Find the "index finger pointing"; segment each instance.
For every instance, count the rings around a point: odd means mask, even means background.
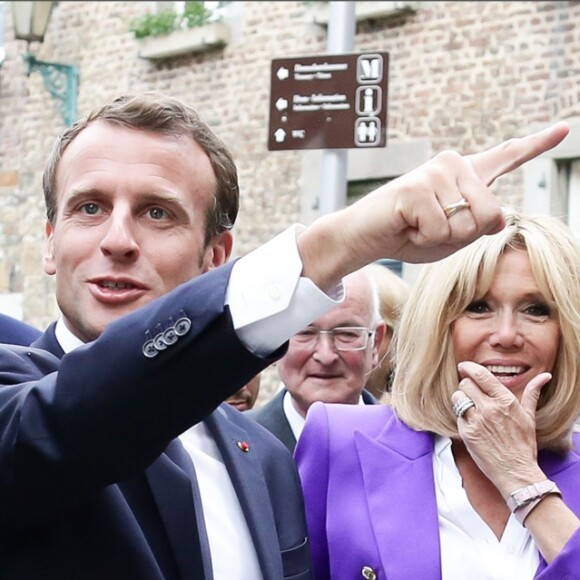
[[[510,139],[488,150],[467,156],[472,164],[476,173],[483,182],[489,186],[499,177],[519,167],[526,162],[551,149],[557,145],[568,135],[570,128],[566,122],[559,122],[554,125],[526,137]]]

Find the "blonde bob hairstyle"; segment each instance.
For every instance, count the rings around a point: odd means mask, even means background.
[[[570,230],[558,219],[543,215],[526,215],[507,209],[505,229],[496,234],[483,237],[445,259],[423,268],[412,288],[395,335],[396,367],[390,402],[398,416],[412,428],[452,437],[458,436],[456,418],[452,410],[451,395],[458,385],[458,377],[451,337],[452,324],[474,300],[481,299],[491,286],[498,261],[507,249],[527,250],[536,284],[560,325],[560,344],[554,368],[550,370],[554,377],[542,390],[536,417],[538,447],[561,451],[570,450],[572,429],[580,411],[580,249]]]

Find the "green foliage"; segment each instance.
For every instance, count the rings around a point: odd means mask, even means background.
[[[208,9],[203,1],[189,1],[185,3],[183,14],[183,20],[188,28],[198,27],[208,23],[212,16],[212,11]]]
[[[199,0],[185,2],[183,14],[177,14],[176,10],[170,9],[162,10],[155,13],[147,13],[134,19],[130,24],[129,30],[133,33],[135,38],[140,39],[152,36],[154,37],[166,35],[185,26],[189,28],[202,26],[208,23],[212,17],[212,11],[208,9],[203,1]]]
[[[139,39],[151,36],[160,36],[168,34],[177,29],[179,24],[179,18],[174,10],[164,10],[152,14],[148,13],[134,19],[131,23],[129,29],[134,34],[135,38]]]

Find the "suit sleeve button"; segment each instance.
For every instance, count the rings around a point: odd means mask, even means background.
[[[182,317],[175,322],[174,329],[177,336],[183,336],[190,330],[191,326],[191,320],[186,317]]]
[[[168,346],[170,346],[176,343],[178,339],[177,333],[176,333],[174,328],[172,327],[166,330],[163,334],[163,339],[164,343]]]
[[[153,358],[158,355],[158,351],[154,344],[153,340],[147,340],[149,341],[145,342],[142,348],[142,351],[145,357],[149,358]]]
[[[164,333],[158,333],[153,340],[156,349],[159,351],[165,350],[167,348],[167,344],[164,341]]]

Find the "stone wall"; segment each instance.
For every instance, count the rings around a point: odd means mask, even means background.
[[[353,51],[389,51],[390,57],[388,108],[389,144],[428,137],[433,153],[449,147],[467,152],[485,148],[509,137],[525,134],[534,125],[577,116],[580,112],[580,3],[556,1],[454,2],[415,2],[416,12],[359,22]],[[129,21],[149,8],[150,2],[68,2],[57,3],[44,43],[30,45],[40,60],[78,64],[80,71],[78,110],[80,116],[112,95],[128,91],[160,90],[189,100],[231,148],[239,167],[241,190],[241,212],[236,228],[235,255],[247,252],[300,218],[302,167],[303,152],[268,152],[267,147],[270,60],[276,58],[320,54],[326,52],[326,28],[314,23],[312,2],[233,2],[226,22],[231,26],[232,40],[225,48],[156,62],[138,57],[138,45],[129,30]],[[48,95],[39,73],[28,74],[22,57],[27,45],[14,39],[9,3],[5,3],[5,60],[0,70],[0,192],[2,203],[0,218],[0,294],[21,293],[24,320],[43,328],[57,315],[52,281],[41,272],[44,209],[41,191],[41,170],[53,140],[64,125],[55,100]],[[522,201],[522,175],[521,170],[501,179],[495,188],[508,203],[517,207]]]

